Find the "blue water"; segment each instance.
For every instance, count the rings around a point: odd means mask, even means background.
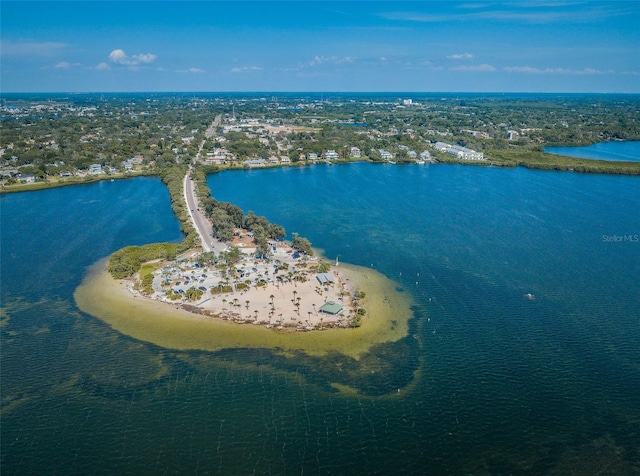
[[[610,142],[598,143],[584,147],[544,147],[545,152],[553,154],[579,158],[612,161],[630,161],[635,162],[640,161],[640,141],[629,141],[627,142]]]
[[[3,474],[542,474],[633,474],[640,470],[640,284],[640,213],[638,178],[630,177],[439,165],[407,166],[352,164],[218,173],[208,178],[214,197],[238,204],[307,237],[331,258],[377,268],[417,301],[410,336],[398,343],[379,346],[357,363],[335,354],[320,358],[237,348],[215,353],[172,351],[126,337],[77,309],[71,296],[89,265],[124,245],[180,239],[179,226],[171,212],[167,191],[157,179],[139,179],[1,196],[2,387],[1,464]],[[358,396],[341,396],[329,384],[336,381],[357,388]]]

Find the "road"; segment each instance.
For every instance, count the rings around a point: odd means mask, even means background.
[[[203,250],[206,252],[213,251],[218,253],[226,249],[227,245],[213,238],[212,233],[212,227],[209,220],[199,208],[199,204],[195,192],[195,188],[190,176],[193,165],[190,164],[189,169],[183,180],[183,193],[191,221],[193,225],[200,237]],[[208,138],[212,136],[221,119],[221,115],[218,115],[207,130],[204,136]],[[206,140],[203,140],[200,145],[194,161],[197,163]]]

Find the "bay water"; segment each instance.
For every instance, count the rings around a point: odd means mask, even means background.
[[[229,172],[209,175],[208,182],[215,199],[229,201],[309,238],[329,259],[372,267],[397,282],[398,291],[411,295],[415,303],[410,334],[400,342],[379,346],[357,362],[335,354],[317,358],[270,349],[227,349],[219,352],[177,351],[129,338],[76,308],[72,295],[91,265],[125,245],[181,240],[178,222],[172,214],[167,191],[158,179],[144,178],[1,196],[2,391],[1,462],[3,474],[594,474],[633,474],[640,471],[640,196],[639,178],[465,166],[351,164]],[[354,392],[340,392],[337,383],[348,385]]]
[[[545,152],[553,154],[579,158],[610,161],[627,161],[636,162],[640,161],[640,141],[616,141],[612,142],[607,142],[597,143],[589,146],[569,147],[544,147]]]

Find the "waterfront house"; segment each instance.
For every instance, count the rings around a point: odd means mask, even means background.
[[[335,160],[339,158],[339,154],[334,150],[330,149],[325,152],[325,159],[328,160]]]
[[[391,160],[393,157],[391,153],[383,149],[380,149],[379,152],[381,159],[386,160]]]
[[[21,182],[28,183],[34,183],[36,179],[36,176],[33,174],[20,174],[20,176],[18,177]]]
[[[101,174],[103,173],[103,169],[101,165],[99,164],[93,164],[89,166],[88,173],[90,175],[96,175]]]

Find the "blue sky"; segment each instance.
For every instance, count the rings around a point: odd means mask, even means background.
[[[389,2],[347,1],[239,1],[43,2],[1,1],[1,90],[7,92],[214,91],[347,91],[562,92],[640,92],[640,1],[557,1],[549,0],[498,2],[472,1],[432,1]]]

